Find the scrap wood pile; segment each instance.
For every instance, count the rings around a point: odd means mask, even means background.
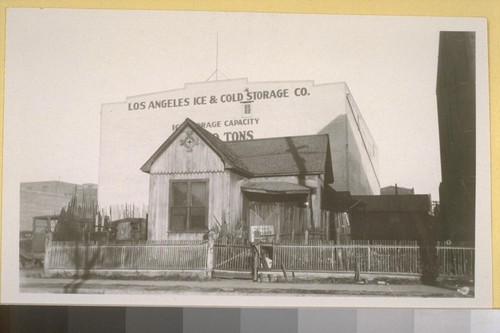
[[[94,198],[83,197],[79,198],[74,194],[67,206],[62,208],[58,221],[54,231],[53,240],[58,241],[82,241],[89,237],[87,236],[95,230],[96,222],[98,214],[98,208],[97,203]]]
[[[124,204],[117,204],[111,205],[105,208],[101,207],[100,212],[102,216],[107,216],[109,221],[115,221],[130,218],[146,218],[147,216],[148,209],[147,205],[139,205],[131,203],[126,203]]]

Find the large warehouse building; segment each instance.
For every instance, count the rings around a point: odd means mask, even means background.
[[[125,101],[101,105],[101,137],[99,179],[99,207],[128,203],[143,205],[148,203],[150,183],[148,175],[139,169],[144,163],[187,117],[191,119],[209,132],[214,134],[223,141],[236,141],[280,137],[322,134],[328,134],[334,178],[333,188],[338,191],[348,191],[352,194],[362,195],[381,194],[378,176],[378,154],[376,144],[345,82],[322,84],[316,84],[312,81],[266,82],[249,82],[246,78],[185,84],[185,88],[128,97]]]

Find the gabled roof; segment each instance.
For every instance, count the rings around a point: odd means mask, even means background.
[[[190,127],[223,161],[226,168],[229,168],[239,170],[241,173],[250,175],[250,173],[244,164],[234,152],[224,144],[225,143],[187,117],[186,119],[157,150],[146,162],[140,169],[144,172],[149,173],[154,162],[184,130],[186,127]]]
[[[286,137],[270,138],[241,141],[225,142],[227,146],[238,155],[254,176],[296,175],[303,174],[323,174],[328,173],[328,165],[331,165],[329,142],[327,133],[321,135],[317,135]]]
[[[158,149],[141,168],[142,171],[149,173],[154,162],[188,126],[223,160],[226,169],[231,169],[250,177],[317,174],[325,174],[326,183],[333,181],[333,173],[331,165],[331,158],[328,134],[303,136],[283,137],[242,141],[224,142],[191,120],[187,118]]]

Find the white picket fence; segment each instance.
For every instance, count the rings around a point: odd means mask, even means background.
[[[385,245],[376,244],[362,244],[367,242],[360,241],[353,245],[338,245],[331,242],[308,244],[291,244],[286,242],[275,244],[262,244],[261,248],[268,254],[273,263],[273,267],[277,269],[285,268],[292,271],[329,272],[354,272],[357,268],[361,272],[365,273],[422,275],[422,260],[420,247],[413,241],[405,242],[401,245],[391,241],[379,242]],[[435,249],[439,275],[449,277],[473,278],[474,274],[474,247],[451,247],[439,246]],[[237,271],[248,270],[251,266],[253,251],[249,245],[215,244],[214,256],[215,269]]]
[[[208,242],[137,241],[133,242],[100,243],[96,242],[50,242],[47,246],[45,263],[46,269],[77,269],[98,270],[102,269],[159,270],[177,269],[182,270],[207,270],[251,271],[254,253],[251,245],[241,244],[212,244]],[[422,266],[421,249],[416,243],[408,242],[403,245],[396,245],[386,241],[384,245],[359,243],[352,245],[322,244],[318,243],[311,245],[282,243],[270,244],[261,244],[261,249],[267,253],[276,269],[283,267],[291,271],[328,272],[353,272],[357,270],[363,273],[422,275]],[[474,278],[474,247],[437,246],[436,255],[439,276],[449,277]]]

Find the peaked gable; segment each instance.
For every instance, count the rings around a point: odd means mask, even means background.
[[[248,175],[250,174],[243,162],[239,159],[237,155],[228,148],[222,141],[212,134],[195,123],[191,119],[187,118],[153,154],[140,169],[144,172],[150,173],[152,166],[157,159],[177,140],[181,133],[184,133],[185,129],[190,129],[208,146],[220,157],[224,164],[225,168],[235,169],[241,173]],[[190,142],[186,140],[183,144],[189,149]]]
[[[194,136],[190,140],[189,135],[179,142],[189,150],[189,145],[196,143],[190,141],[199,138],[222,160],[225,169],[229,169],[248,177],[318,174],[323,174],[327,183],[333,182],[333,175],[328,134],[271,138],[242,141],[224,142],[191,120],[187,118],[156,151],[141,168],[142,172],[150,173],[154,163],[179,137],[187,129],[192,130]]]

